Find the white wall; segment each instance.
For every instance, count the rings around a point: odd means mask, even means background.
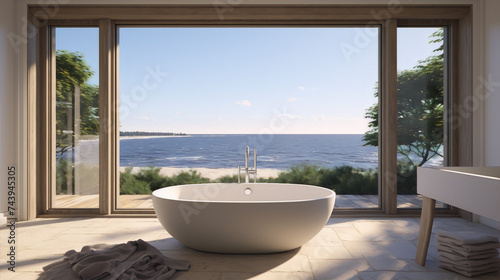
[[[484,62],[483,74],[488,81],[491,74],[491,85],[485,87],[484,97],[486,97],[484,107],[485,118],[484,129],[484,150],[486,151],[484,159],[484,164],[488,166],[500,166],[500,19],[499,15],[500,9],[500,1],[487,0],[485,8],[484,17],[485,22],[484,29],[484,48],[483,50],[485,59]]]
[[[482,72],[480,76],[483,84],[483,91],[481,95],[484,102],[483,107],[482,115],[478,116],[482,118],[483,122],[481,125],[482,134],[482,138],[478,137],[482,144],[483,158],[481,164],[487,166],[500,166],[500,17],[498,16],[500,11],[500,1],[487,0],[483,0],[484,8],[482,12],[483,27],[482,40],[483,41],[482,48],[483,65],[480,66]],[[475,220],[500,230],[500,223],[483,217],[477,217]]]
[[[0,198],[0,213],[5,213],[7,210],[7,199],[3,199],[7,196],[7,167],[13,165],[17,166],[16,159],[16,126],[16,114],[15,109],[16,103],[15,98],[16,94],[15,89],[15,52],[9,41],[8,36],[9,32],[14,32],[15,23],[14,12],[14,0],[8,0],[4,1],[0,1]]]

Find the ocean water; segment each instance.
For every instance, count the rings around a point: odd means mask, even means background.
[[[325,167],[332,167],[344,165],[348,165],[359,168],[376,168],[378,164],[378,148],[371,146],[363,146],[362,135],[298,135],[265,134],[261,135],[193,135],[185,137],[140,138],[120,139],[120,167],[138,167],[155,166],[161,167],[216,168],[235,168],[239,165],[244,166],[244,156],[245,146],[250,146],[250,166],[253,166],[253,149],[257,149],[257,162],[258,168],[268,168],[285,170],[295,165],[302,164],[313,164]]]

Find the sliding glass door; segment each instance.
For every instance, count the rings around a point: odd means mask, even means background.
[[[50,51],[53,84],[53,120],[52,129],[53,145],[53,172],[54,178],[51,193],[51,203],[53,208],[99,208],[99,88],[98,84],[99,68],[99,29],[95,27],[59,27],[51,29],[53,41]]]
[[[445,124],[444,120],[446,88],[446,62],[448,53],[445,49],[447,37],[444,27],[398,27],[398,82],[397,95],[398,101],[397,110],[398,118],[397,123],[398,155],[398,208],[422,208],[422,198],[417,195],[417,167],[436,167],[443,166],[445,159],[444,155],[446,142],[444,140]],[[445,206],[438,202],[437,207]]]

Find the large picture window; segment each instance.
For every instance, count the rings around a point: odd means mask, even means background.
[[[257,150],[258,182],[300,183],[323,186],[337,191],[337,208],[378,208],[378,145],[368,145],[363,136],[369,129],[369,120],[365,116],[367,108],[379,103],[373,89],[377,87],[380,68],[379,59],[379,27],[330,27],[315,28],[214,28],[122,27],[118,29],[119,38],[120,164],[120,187],[118,208],[151,207],[150,193],[156,189],[177,184],[237,182],[238,165],[243,166],[245,146]],[[361,33],[369,34],[370,41],[357,53],[350,53],[347,42]]]
[[[453,108],[465,100],[469,72],[457,68],[459,60],[464,69],[470,68],[465,55],[471,52],[466,40],[469,8],[461,7],[404,9],[383,19],[373,16],[388,14],[384,7],[292,7],[266,6],[239,7],[237,12],[229,10],[221,14],[205,6],[187,6],[144,8],[87,7],[89,14],[75,14],[77,9],[62,6],[59,13],[39,26],[36,40],[39,51],[30,54],[38,64],[38,87],[30,87],[30,93],[38,96],[36,125],[38,142],[30,142],[36,161],[37,214],[63,215],[68,214],[153,214],[151,192],[159,188],[180,184],[238,182],[238,165],[244,165],[245,146],[257,150],[257,181],[309,184],[334,189],[338,195],[334,211],[346,214],[360,212],[393,214],[421,207],[421,198],[416,191],[416,166],[465,165],[467,157],[458,156],[469,148],[467,122],[463,117],[459,126],[453,122]],[[33,15],[41,7],[32,7]]]

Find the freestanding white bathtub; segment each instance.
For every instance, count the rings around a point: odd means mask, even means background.
[[[291,250],[301,246],[317,234],[323,227],[329,218],[333,209],[335,200],[335,192],[328,189],[314,186],[293,184],[249,183],[238,184],[222,183],[213,183],[167,187],[153,191],[153,202],[155,211],[159,220],[168,233],[187,247],[207,252],[251,254],[256,253],[270,253]]]

